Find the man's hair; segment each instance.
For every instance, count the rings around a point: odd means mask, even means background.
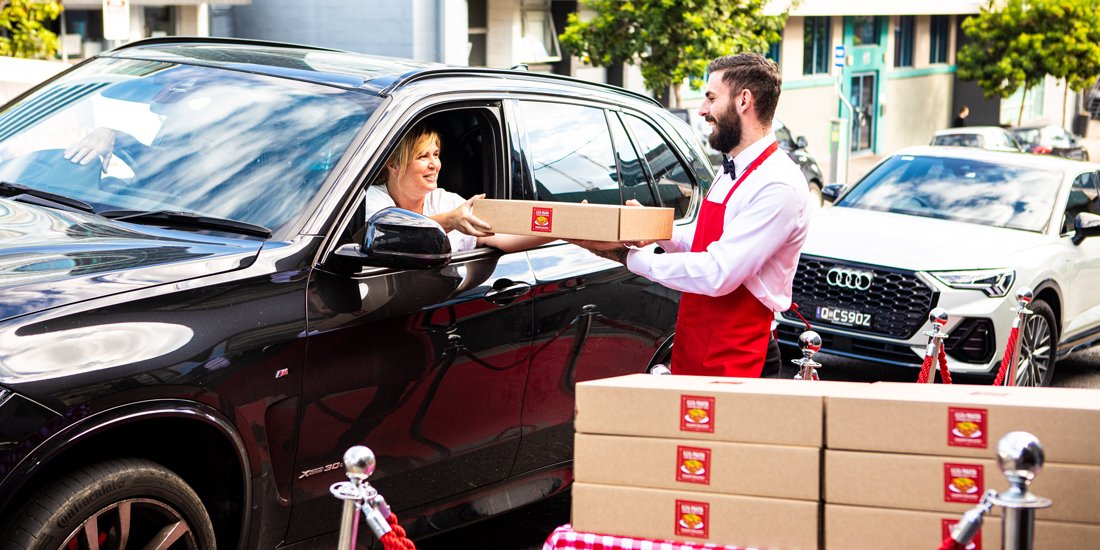
[[[387,161],[385,166],[394,166],[396,170],[391,179],[388,169],[384,168],[378,179],[373,183],[376,185],[391,182],[395,182],[401,178],[407,170],[409,162],[413,159],[422,151],[433,145],[441,148],[441,138],[435,130],[421,124],[416,126],[405,135]]]
[[[709,73],[723,71],[722,80],[730,87],[731,98],[735,97],[744,89],[748,89],[754,97],[757,118],[763,123],[770,124],[781,92],[782,77],[776,63],[757,53],[740,53],[732,55],[720,57],[710,62],[707,69]]]

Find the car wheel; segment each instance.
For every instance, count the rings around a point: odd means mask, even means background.
[[[38,492],[17,515],[2,538],[7,548],[46,550],[101,548],[158,548],[174,550],[205,550],[217,548],[212,524],[197,494],[177,475],[160,465],[143,459],[121,459],[95,464],[61,477]]]
[[[809,182],[810,200],[811,203],[817,206],[823,206],[825,201],[822,192],[822,188],[820,184],[816,182]]]
[[[1045,302],[1036,299],[1028,307],[1033,313],[1025,317],[1023,327],[1019,335],[1020,343],[1020,356],[1016,379],[1016,386],[1049,386],[1054,370],[1058,339],[1056,319],[1052,310]]]

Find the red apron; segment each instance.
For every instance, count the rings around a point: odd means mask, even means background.
[[[723,296],[713,297],[685,292],[681,295],[673,349],[672,370],[674,374],[743,377],[759,377],[765,361],[774,313],[741,284],[733,291]],[[703,200],[690,252],[704,252],[711,243],[720,239],[723,233],[726,204],[740,184],[778,148],[774,141],[747,168],[734,184],[722,203]]]

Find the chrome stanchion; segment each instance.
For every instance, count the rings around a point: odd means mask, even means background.
[[[938,307],[931,310],[929,316],[929,320],[931,324],[931,330],[922,333],[930,338],[926,348],[925,362],[930,362],[931,368],[928,373],[927,379],[923,381],[930,384],[934,383],[938,370],[939,353],[944,341],[949,336],[942,330],[949,318],[947,311]]]
[[[1015,295],[1017,302],[1017,307],[1012,309],[1017,313],[1013,321],[1012,330],[1016,335],[1016,341],[1011,351],[1012,355],[1009,361],[1009,368],[1003,381],[1003,385],[1008,386],[1015,386],[1016,384],[1020,355],[1020,351],[1022,342],[1024,321],[1027,315],[1031,315],[1033,312],[1027,308],[1033,298],[1033,293],[1031,289],[1027,287],[1021,287]]]
[[[668,375],[672,374],[670,368],[663,364],[656,364],[649,369],[648,373],[655,375]]]
[[[822,340],[819,334],[812,330],[808,330],[801,333],[798,340],[798,345],[804,357],[790,361],[799,367],[799,372],[795,374],[794,380],[818,380],[818,376],[816,367],[821,367],[821,364],[813,360],[813,356],[820,351],[822,344]]]
[[[1028,486],[1043,467],[1044,454],[1038,439],[1028,432],[1010,432],[999,440],[997,448],[997,461],[1010,485],[1009,489],[1001,494],[991,490],[986,491],[978,505],[964,514],[962,519],[953,529],[949,538],[960,546],[966,547],[980,531],[984,516],[995,504],[1004,508],[1002,527],[1002,550],[1033,550],[1035,510],[1052,506],[1052,500],[1032,495]]]
[[[385,500],[366,480],[374,471],[376,466],[375,455],[367,446],[353,446],[346,451],[343,458],[349,481],[339,482],[330,486],[330,493],[344,501],[342,510],[337,550],[351,550],[356,547],[358,531],[358,512],[362,511],[368,526],[376,537],[380,538],[391,531],[387,518],[390,512]]]

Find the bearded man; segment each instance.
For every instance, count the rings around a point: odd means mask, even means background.
[[[658,242],[659,247],[632,248],[616,243],[572,241],[598,255],[624,263],[630,271],[682,293],[671,364],[673,374],[749,377],[778,376],[780,365],[779,349],[774,336],[774,313],[791,307],[793,279],[810,218],[808,185],[798,166],[779,149],[771,124],[781,90],[781,76],[775,63],[757,54],[744,53],[715,59],[708,66],[709,77],[699,114],[712,126],[709,145],[728,156],[702,204],[696,224],[675,228],[672,240]]]

